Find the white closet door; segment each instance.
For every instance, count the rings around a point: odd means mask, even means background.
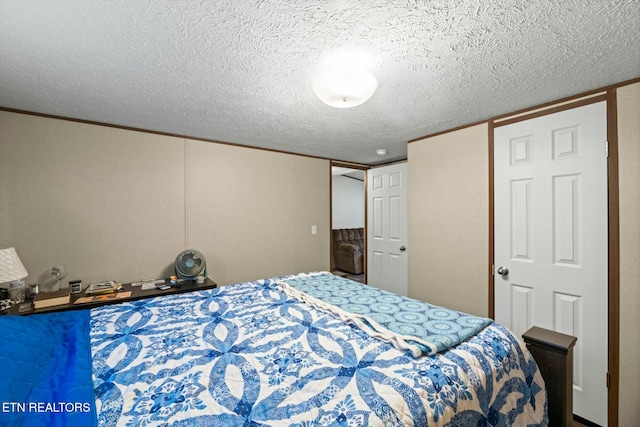
[[[495,251],[495,320],[510,328],[518,337],[533,325],[576,336],[578,341],[574,350],[574,413],[603,427],[607,422],[607,390],[606,385],[607,363],[608,234],[607,197],[606,122],[606,102],[601,102],[496,128],[494,133]]]

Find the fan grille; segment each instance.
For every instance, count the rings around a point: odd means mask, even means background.
[[[194,277],[205,271],[206,263],[203,254],[196,250],[190,249],[182,252],[176,257],[175,267],[177,275],[184,277]]]

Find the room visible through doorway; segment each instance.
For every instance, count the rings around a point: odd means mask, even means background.
[[[332,250],[331,263],[332,271],[336,274],[365,284],[366,266],[366,255],[365,192],[366,186],[365,182],[366,170],[345,167],[332,166],[332,229],[331,244]]]

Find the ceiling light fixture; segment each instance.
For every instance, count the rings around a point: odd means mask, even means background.
[[[385,149],[377,149],[376,152],[377,155],[382,156],[386,155],[387,154],[387,150]]]
[[[339,70],[335,69],[327,72],[318,77],[313,84],[313,89],[318,98],[328,105],[337,108],[351,108],[362,104],[368,100],[373,94],[377,87],[377,81],[374,76],[365,71],[353,70]]]

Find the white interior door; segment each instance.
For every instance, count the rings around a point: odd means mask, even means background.
[[[606,377],[607,370],[608,246],[606,133],[606,102],[589,105],[496,128],[494,132],[495,292],[495,320],[510,328],[519,337],[530,327],[535,325],[578,337],[574,353],[574,413],[605,427],[607,420],[607,400]]]
[[[367,213],[368,217],[367,262],[368,268],[367,281],[369,285],[403,295],[408,295],[407,229],[407,163],[401,163],[393,165],[368,170],[368,189],[367,193],[368,209]]]

